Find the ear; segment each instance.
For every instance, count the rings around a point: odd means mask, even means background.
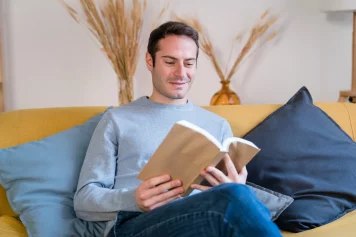
[[[147,52],[146,53],[146,58],[145,56],[146,61],[146,65],[148,69],[148,70],[152,72],[153,68],[153,59],[151,55]]]

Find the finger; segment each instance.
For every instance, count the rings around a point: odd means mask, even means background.
[[[239,175],[242,175],[247,177],[248,173],[246,166],[244,166],[240,172]]]
[[[226,154],[223,159],[227,170],[228,175],[232,175],[233,177],[237,177],[238,175],[238,173],[235,166],[230,157],[228,154]]]
[[[215,178],[218,182],[219,183],[228,183],[232,182],[224,173],[214,167],[211,167],[211,166],[207,168],[207,172],[209,172],[209,174]]]
[[[196,184],[194,184],[190,186],[192,187],[190,188],[195,189],[199,189],[197,190],[204,191],[209,189],[212,187],[200,185]]]
[[[185,192],[183,187],[178,187],[159,195],[153,197],[147,200],[143,201],[143,205],[148,208],[155,205],[156,204],[164,201],[170,199],[170,198],[175,196],[180,195]]]
[[[156,186],[160,184],[168,182],[172,178],[168,175],[161,175],[163,176],[158,176],[147,180],[146,182],[145,180],[145,185],[144,185],[146,189],[154,188]]]
[[[208,172],[204,171],[202,171],[201,174],[212,186],[216,186],[220,184],[220,183],[213,175]]]
[[[144,194],[148,195],[143,198],[145,199],[149,198],[155,196],[156,196],[174,188],[180,187],[182,184],[183,183],[179,180],[172,180],[174,181],[167,182],[159,185],[154,188],[147,190],[148,191]]]
[[[167,199],[164,201],[158,203],[154,205],[150,208],[152,210],[160,206],[162,206],[166,204],[167,204],[167,203],[180,198],[182,197],[181,195],[177,195],[172,197],[168,199]]]
[[[245,184],[247,179],[248,173],[246,167],[243,167],[240,173],[239,174],[238,179],[238,183],[243,184]]]

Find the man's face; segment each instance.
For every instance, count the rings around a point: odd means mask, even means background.
[[[186,95],[190,88],[194,80],[196,69],[196,63],[197,47],[195,43],[191,38],[184,36],[167,36],[167,37],[159,41],[159,49],[156,53],[155,64],[154,68],[151,55],[147,53],[146,58],[147,67],[152,72],[153,90],[152,97],[164,101],[186,103]]]

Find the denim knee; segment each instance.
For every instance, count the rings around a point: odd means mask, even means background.
[[[249,196],[254,194],[248,186],[242,184],[230,183],[226,183],[216,187],[216,191],[226,196],[227,198],[228,196],[230,200],[236,200],[242,198],[240,197],[244,197]]]
[[[213,195],[226,205],[224,216],[224,220],[228,222],[239,234],[236,236],[281,236],[277,227],[272,223],[269,210],[258,200],[251,188],[246,185],[230,183],[217,186],[214,191],[216,195]]]
[[[216,187],[211,191],[215,192],[215,197],[219,199],[219,201],[225,201],[228,205],[238,207],[242,207],[246,210],[247,209],[257,209],[260,211],[269,213],[268,209],[258,200],[255,194],[251,189],[251,188],[246,185],[233,183],[226,183],[228,184],[223,184]]]
[[[232,183],[227,184],[223,184],[217,187],[216,191],[221,195],[217,196],[224,196],[225,201],[229,204],[230,208],[237,207],[240,209],[244,209],[245,211],[250,213],[254,212],[265,213],[263,214],[269,217],[270,213],[267,207],[260,202],[255,194],[249,186],[240,184]]]

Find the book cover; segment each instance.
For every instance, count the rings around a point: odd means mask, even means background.
[[[226,173],[225,165],[221,158],[228,152],[238,172],[261,150],[256,146],[250,142],[241,138],[234,137],[226,139],[222,144],[213,136],[205,130],[187,121],[183,120],[177,122],[172,128],[153,155],[138,175],[137,178],[143,181],[155,177],[166,174],[170,175],[172,179],[181,179],[185,192],[182,196],[188,196],[193,190],[189,187],[194,183],[200,184],[204,179],[199,172],[210,166],[214,166]]]

